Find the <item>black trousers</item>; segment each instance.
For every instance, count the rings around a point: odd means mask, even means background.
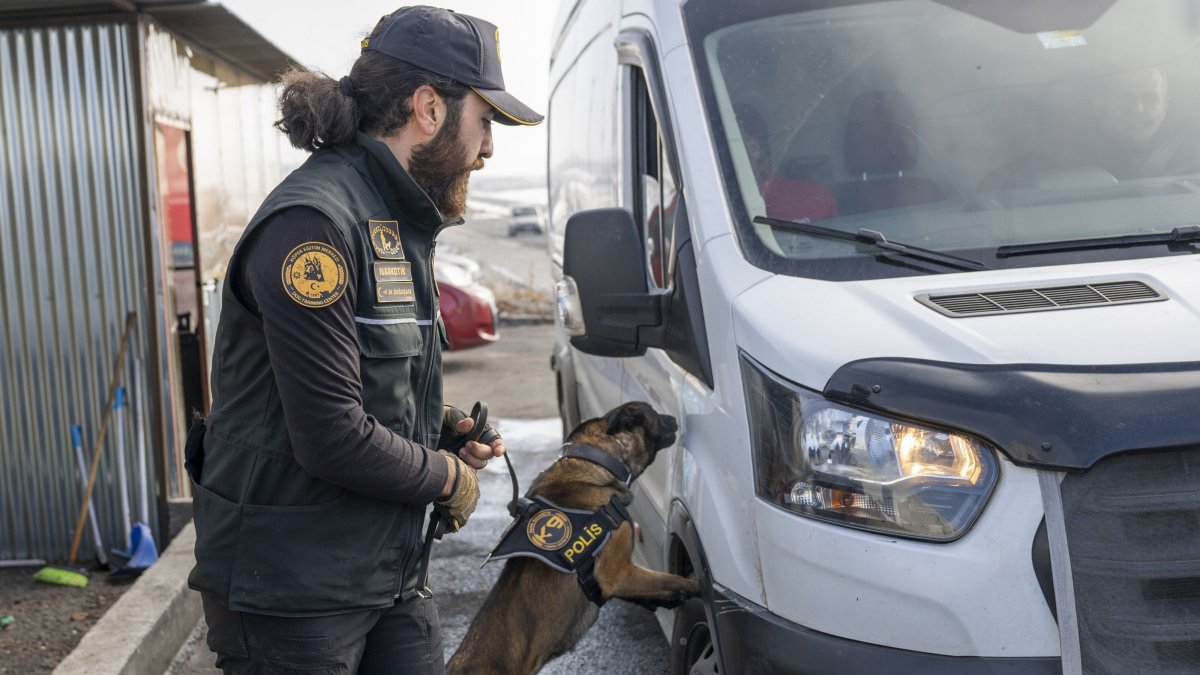
[[[209,628],[207,644],[218,657],[215,665],[226,675],[279,675],[295,673],[318,675],[444,674],[444,656],[440,625],[434,600],[416,596],[386,609],[360,611],[321,617],[276,617],[229,610],[220,600],[208,594],[202,594],[205,617]]]

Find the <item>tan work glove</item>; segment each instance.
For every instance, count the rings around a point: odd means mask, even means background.
[[[456,472],[454,484],[449,496],[438,499],[434,502],[434,506],[441,514],[447,532],[454,533],[459,531],[476,508],[480,495],[476,470],[472,468],[455,455],[446,453],[449,457],[453,458]]]
[[[474,429],[463,432],[458,432],[458,426],[461,421],[468,418],[467,413],[456,407],[449,405],[445,405],[438,449],[444,449],[456,453],[466,445],[468,437]],[[477,442],[483,445],[490,446],[502,436],[486,421]]]

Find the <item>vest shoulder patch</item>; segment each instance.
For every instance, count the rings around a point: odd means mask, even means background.
[[[398,221],[391,221],[369,220],[368,225],[370,241],[375,254],[380,258],[388,260],[404,260],[405,256],[401,240]]]
[[[295,247],[285,258],[282,268],[282,282],[284,290],[294,302],[308,308],[322,308],[333,304],[343,296],[348,285],[348,274],[344,257],[334,247],[322,242],[307,242]]]

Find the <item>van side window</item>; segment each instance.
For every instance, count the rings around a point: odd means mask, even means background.
[[[680,196],[667,159],[667,151],[663,142],[642,71],[632,68],[632,138],[634,146],[630,155],[633,163],[632,172],[635,177],[633,208],[636,221],[641,224],[650,281],[656,288],[669,288],[674,270],[674,217],[678,209]]]

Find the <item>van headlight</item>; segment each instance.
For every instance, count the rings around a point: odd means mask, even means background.
[[[962,536],[978,517],[997,480],[998,467],[990,446],[978,439],[829,402],[818,394],[781,379],[743,354],[742,370],[746,393],[755,466],[756,494],[761,498],[797,514],[849,527],[925,540],[950,541]]]

